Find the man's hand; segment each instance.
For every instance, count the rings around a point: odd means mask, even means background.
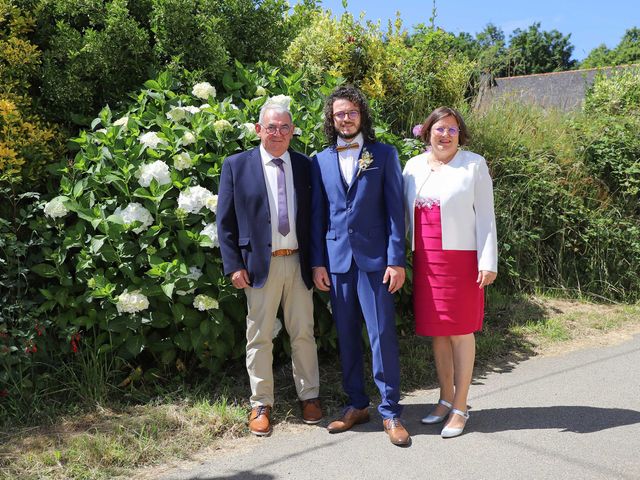
[[[479,284],[479,288],[484,288],[484,287],[493,283],[497,276],[498,273],[485,270],[480,270],[477,279],[477,283]]]
[[[325,267],[313,267],[313,281],[316,287],[317,288],[322,291],[330,291],[330,282],[328,273]]]
[[[243,289],[250,286],[248,273],[246,269],[241,269],[231,274],[231,280],[234,287],[238,289]]]
[[[384,285],[388,283],[388,291],[393,294],[397,291],[403,286],[405,279],[405,270],[403,267],[395,266],[388,266],[386,269],[383,280]]]

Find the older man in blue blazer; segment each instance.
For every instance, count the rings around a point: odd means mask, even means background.
[[[325,133],[331,146],[314,156],[314,181],[312,239],[312,260],[314,283],[318,289],[330,292],[332,310],[338,336],[344,388],[349,403],[340,418],[328,425],[329,432],[338,433],[369,420],[369,399],[365,391],[362,341],[361,334],[363,319],[366,326],[372,350],[373,376],[382,398],[378,410],[383,419],[383,426],[393,444],[408,445],[411,438],[400,420],[399,350],[396,333],[393,294],[402,287],[405,277],[405,233],[401,168],[395,148],[376,141],[368,104],[362,93],[354,87],[346,86],[337,88],[328,98],[325,105]]]
[[[272,341],[278,306],[282,306],[285,327],[290,337],[294,383],[301,403],[303,422],[311,424],[321,422],[322,414],[318,398],[319,382],[317,351],[313,330],[314,326],[310,256],[311,163],[308,157],[289,149],[294,130],[288,97],[280,96],[268,100],[261,109],[259,122],[254,126],[262,144],[257,148],[228,157],[223,164],[220,180],[217,214],[218,233],[224,271],[236,288],[245,290],[248,306],[246,360],[252,390],[249,430],[259,436],[271,433],[270,413],[274,402],[272,363]]]

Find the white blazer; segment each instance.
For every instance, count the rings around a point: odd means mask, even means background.
[[[481,156],[469,151],[459,150],[451,161],[441,167],[440,176],[443,182],[440,201],[442,232],[442,244],[444,250],[477,250],[478,270],[497,272],[497,239],[492,182],[485,159]],[[431,173],[426,152],[410,159],[406,164],[403,172],[404,186],[404,202],[407,225],[411,240],[411,249],[415,251],[414,226],[414,208],[417,194]]]

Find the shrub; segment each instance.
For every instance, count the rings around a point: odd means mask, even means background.
[[[640,69],[613,72],[610,76],[599,75],[585,98],[584,115],[575,127],[580,131],[579,139],[587,168],[606,185],[610,193],[622,200],[627,211],[637,217],[640,213],[640,138],[637,133],[640,129]]]
[[[637,239],[640,222],[626,213],[615,196],[610,195],[590,173],[581,154],[580,137],[575,128],[575,120],[562,114],[519,105],[496,105],[484,114],[476,113],[469,120],[472,136],[470,149],[487,157],[494,179],[499,245],[499,270],[498,285],[507,290],[522,291],[557,288],[603,298],[633,301],[640,297],[640,243]]]
[[[253,124],[267,95],[288,94],[294,98],[294,122],[303,130],[291,145],[309,155],[321,145],[322,103],[319,92],[310,96],[303,88],[300,74],[288,76],[275,68],[262,65],[254,72],[237,65],[235,76],[229,72],[224,78],[226,97],[207,84],[186,89],[167,73],[145,83],[145,88],[135,96],[135,102],[124,115],[116,116],[106,107],[93,123],[94,130],[86,131],[73,141],[81,148],[71,165],[63,167],[58,197],[48,202],[44,210],[57,234],[43,250],[47,260],[32,269],[51,281],[41,292],[46,299],[41,309],[52,317],[62,332],[83,331],[83,337],[94,338],[96,352],[145,363],[149,374],[158,369],[198,365],[217,372],[227,360],[244,356],[245,298],[223,277],[214,224],[218,176],[225,156],[258,145]],[[325,308],[324,321],[320,322],[319,333],[326,333],[332,326]]]
[[[10,182],[20,184],[24,179],[29,183],[36,183],[41,176],[46,165],[52,162],[60,151],[58,132],[45,123],[41,117],[34,112],[29,94],[31,77],[37,70],[40,63],[40,51],[27,39],[33,28],[34,22],[32,18],[5,0],[0,0],[0,182]],[[0,213],[5,211],[0,207]]]

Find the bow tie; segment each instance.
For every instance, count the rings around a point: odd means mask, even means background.
[[[343,145],[339,145],[336,147],[336,151],[339,152],[340,152],[351,149],[359,149],[360,145],[356,142],[352,143]]]

